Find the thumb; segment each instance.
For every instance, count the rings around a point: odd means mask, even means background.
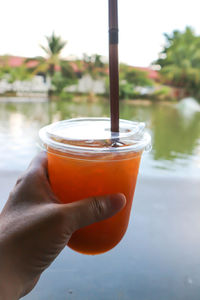
[[[126,203],[126,197],[122,194],[114,194],[110,195],[97,197],[93,197],[83,200],[68,204],[65,205],[65,209],[67,214],[68,220],[71,224],[71,228],[75,231],[85,226],[87,226],[93,223],[98,222],[113,216],[118,212],[124,207]]]

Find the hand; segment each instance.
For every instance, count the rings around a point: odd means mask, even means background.
[[[125,197],[120,194],[101,197],[95,197],[68,204],[60,204],[52,191],[48,180],[47,167],[47,157],[45,153],[41,153],[34,159],[26,172],[18,179],[0,216],[0,299],[7,300],[11,300],[18,299],[31,291],[36,284],[42,272],[51,264],[68,242],[73,232],[83,227],[110,217],[122,209],[125,204]]]

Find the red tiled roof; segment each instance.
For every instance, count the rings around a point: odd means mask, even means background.
[[[6,59],[6,61],[10,67],[18,67],[22,65],[25,61],[28,58],[16,56],[7,56]],[[146,67],[131,67],[130,65],[130,68],[134,68],[138,70],[144,71],[148,73],[148,77],[153,80],[158,80],[159,78],[159,73],[156,71],[150,68]],[[38,63],[36,59],[35,61],[34,59],[30,61],[29,61],[26,63],[27,67],[32,68],[36,67]],[[76,73],[80,71],[79,68],[75,62],[71,61],[70,60],[70,65],[75,73]],[[60,66],[56,65],[55,68],[56,71],[60,71]],[[109,69],[107,67],[106,72],[107,75],[109,73]],[[2,57],[0,55],[0,62]]]
[[[149,79],[156,80],[160,79],[159,78],[159,73],[155,70],[152,69],[148,67],[133,67],[136,69],[147,72],[148,74]]]
[[[33,61],[29,61],[26,63],[27,67],[32,68],[36,67],[38,64],[39,63],[35,60],[31,60]]]
[[[12,67],[16,67],[21,66],[25,59],[26,58],[21,57],[9,56],[7,59],[7,61],[8,65]]]
[[[70,65],[75,73],[76,73],[80,71],[76,63],[75,63],[71,61],[70,64]]]
[[[4,61],[4,63],[9,65],[11,67],[18,67],[22,65],[25,61],[28,58],[16,56],[4,56],[4,57],[0,57],[1,62],[2,61]],[[27,67],[32,68],[36,66],[37,66],[38,62],[35,60],[31,60],[26,63]],[[3,60],[1,59],[3,58]]]
[[[22,65],[25,61],[28,58],[16,56],[7,56],[5,59],[6,64],[7,64],[11,67],[18,67]],[[33,68],[37,66],[38,65],[38,61],[33,59],[33,60],[27,62],[26,65],[29,68]],[[79,71],[79,70],[77,66],[74,62],[70,62],[70,64],[75,73]],[[56,71],[60,71],[60,66],[58,65],[56,65],[55,68]],[[2,56],[1,58],[0,56],[0,62],[1,60]]]

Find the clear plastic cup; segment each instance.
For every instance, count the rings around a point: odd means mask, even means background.
[[[123,193],[126,197],[126,205],[122,210],[112,217],[108,219],[83,228],[75,232],[69,241],[68,246],[76,251],[86,254],[97,254],[105,252],[113,248],[118,244],[124,235],[127,229],[137,178],[141,156],[144,150],[149,148],[151,143],[151,137],[145,130],[145,124],[123,120],[120,120],[120,133],[111,133],[110,128],[110,118],[80,118],[78,119],[64,120],[44,127],[40,130],[39,135],[47,151],[48,157],[48,168],[50,183],[54,193],[62,203],[69,203],[94,196],[99,196],[117,193]]]

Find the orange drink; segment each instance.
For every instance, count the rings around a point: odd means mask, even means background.
[[[48,159],[48,167],[50,183],[54,193],[62,203],[69,203],[93,196],[99,196],[117,193],[123,193],[126,197],[126,205],[122,210],[112,217],[106,220],[85,227],[75,232],[72,236],[68,244],[69,247],[81,253],[88,254],[97,254],[105,252],[117,245],[124,235],[127,229],[137,178],[141,156],[144,149],[150,142],[150,138],[148,134],[144,133],[144,124],[120,120],[120,127],[121,131],[118,135],[109,133],[109,124],[110,120],[101,118],[95,119],[90,119],[75,119],[59,122],[43,128],[40,132],[40,136],[47,149]]]

